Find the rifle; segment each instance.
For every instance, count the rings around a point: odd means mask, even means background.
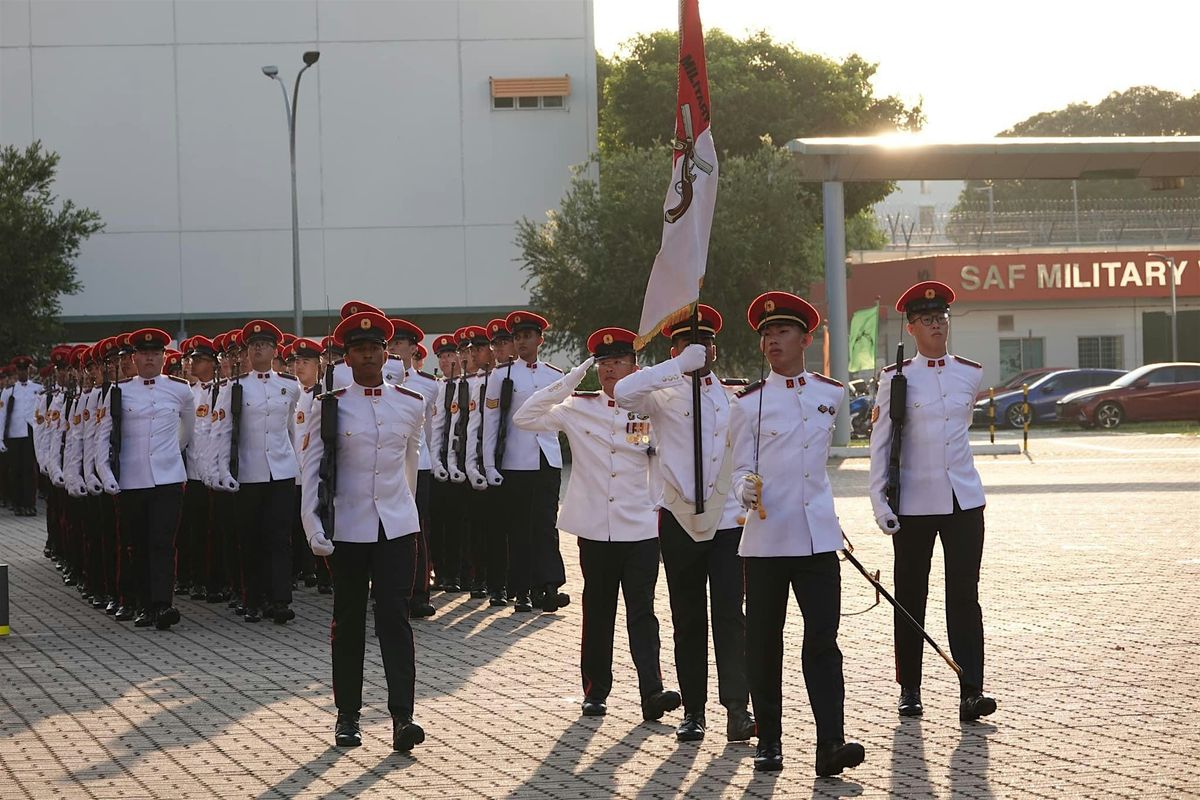
[[[889,418],[892,425],[892,436],[890,447],[886,493],[887,502],[895,514],[900,515],[900,471],[902,436],[906,408],[907,388],[907,378],[903,375],[904,345],[902,340],[897,347],[896,373],[891,380],[890,391]]]
[[[65,422],[63,429],[60,434],[61,438],[61,445],[58,460],[60,470],[66,467],[65,463],[67,432],[70,422],[72,412],[77,399],[77,388],[74,380],[69,380],[67,387],[64,402],[63,418]]]
[[[122,397],[122,390],[120,386],[118,371],[117,378],[111,385],[109,396],[111,424],[109,443],[109,466],[114,478],[119,482],[120,478],[120,456],[122,441],[123,418]]]
[[[497,470],[501,468],[506,445],[507,419],[507,413],[511,407],[514,390],[514,385],[510,375],[513,361],[509,360],[506,375],[502,382],[499,403],[499,410],[500,418],[497,433],[495,456],[495,466]]]
[[[469,417],[470,389],[465,373],[459,380],[458,391],[458,403],[460,415],[455,425],[455,450],[461,469],[465,470],[466,462],[466,451],[467,447],[466,436]]]
[[[3,437],[6,441],[9,437],[9,434],[11,422],[12,408],[14,404],[15,394],[15,384],[10,394],[8,403],[5,406],[5,413],[3,431]],[[53,389],[52,386],[47,396],[52,396]],[[47,410],[49,407],[49,403],[47,403]]]
[[[327,369],[324,382],[325,390],[319,397],[322,414],[320,433],[323,449],[321,461],[319,468],[318,503],[317,510],[327,537],[332,540],[334,535],[335,515],[335,499],[337,478],[338,410],[338,399],[333,390],[333,364],[329,364]]]
[[[240,383],[240,359],[235,362],[233,383],[230,389],[230,413],[232,429],[229,462],[229,474],[236,480],[238,476],[240,467],[240,416],[242,408],[243,394],[243,388]]]
[[[477,438],[475,451],[476,463],[477,468],[482,472],[483,470],[483,430],[482,419],[484,411],[486,399],[486,392],[490,371],[486,372],[479,388],[479,395],[478,406],[481,417],[481,423]]]
[[[443,428],[439,459],[443,467],[448,467],[448,458],[450,435],[451,408],[455,399],[452,394],[453,386],[453,379],[447,375],[444,379],[444,388],[443,407],[445,418],[445,424]]]

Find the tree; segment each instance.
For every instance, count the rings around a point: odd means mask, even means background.
[[[519,223],[518,241],[534,306],[548,313],[554,326],[546,335],[551,345],[582,355],[587,335],[601,327],[614,324],[636,330],[649,269],[660,244],[665,177],[669,174],[670,150],[664,146],[626,149],[592,160],[599,165],[599,184],[591,176],[586,164],[578,170],[560,207],[541,224],[526,219]],[[752,154],[727,156],[720,162],[721,176],[702,299],[718,308],[726,318],[719,353],[722,374],[757,374],[759,362],[758,338],[744,322],[744,310],[755,296],[771,288],[804,292],[822,268],[823,247],[819,201],[798,182],[791,157],[765,141]],[[879,246],[882,235],[872,224],[850,225],[851,248]],[[668,343],[661,338],[647,349],[652,361],[666,356]]]
[[[0,298],[0,356],[10,356],[20,353],[40,354],[61,336],[62,328],[58,321],[61,294],[75,294],[82,287],[76,278],[74,263],[84,239],[103,228],[99,214],[89,209],[77,207],[70,199],[60,202],[51,192],[60,156],[43,149],[39,140],[22,150],[10,145],[0,150],[0,285],[5,286]]]

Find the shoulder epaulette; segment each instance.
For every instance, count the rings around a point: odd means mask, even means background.
[[[982,367],[981,363],[956,355],[951,356],[957,361],[964,364],[974,368],[981,369]]]
[[[748,386],[751,382],[745,378],[724,378],[720,380],[723,386]]]
[[[320,400],[328,396],[339,397],[345,393],[349,387],[339,387],[328,391],[319,393],[316,395],[316,399]]]
[[[578,397],[594,398],[600,395],[600,391],[585,391],[582,390],[578,391],[574,391],[571,396]]]
[[[425,402],[424,396],[416,392],[397,384],[393,384],[393,388],[402,393],[423,403]]]
[[[244,372],[233,376],[233,378],[238,379],[242,379],[247,378],[250,374],[249,370]]]
[[[182,383],[190,387],[190,382],[183,378],[173,375],[169,375],[165,377],[167,377],[171,380],[177,382]]]
[[[128,382],[132,380],[132,378],[124,378],[117,381],[118,384],[123,384]],[[57,392],[55,393],[61,393],[61,391]]]
[[[543,362],[547,367],[562,374],[565,374],[563,370],[552,364],[548,362]]]
[[[420,375],[420,376],[430,380],[436,380],[435,376],[425,371],[417,370],[416,374]]]
[[[286,372],[278,372],[275,374],[282,378],[293,381],[298,381],[297,377],[294,374]]]
[[[313,393],[318,389],[318,384],[313,384],[312,386],[308,387],[303,390],[306,393]]]
[[[816,372],[809,373],[816,379],[837,387],[842,388],[843,384],[836,380]]]
[[[229,382],[229,378],[220,378],[215,382],[219,386],[224,386]]]
[[[735,396],[739,398],[743,397],[761,389],[764,384],[764,380],[759,380],[745,386],[745,387],[738,391]]]
[[[892,364],[884,368],[882,372],[887,372],[894,371],[898,365]],[[902,362],[903,366],[907,366],[911,363],[912,359],[906,359]]]

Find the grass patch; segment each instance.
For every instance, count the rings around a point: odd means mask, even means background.
[[[1162,422],[1136,422],[1124,423],[1115,429],[1109,430],[1098,428],[1087,429],[1089,433],[1107,434],[1112,435],[1126,433],[1170,434],[1179,434],[1196,437],[1200,437],[1200,422],[1190,421],[1164,421]],[[1065,431],[1073,431],[1084,430],[1076,425],[1058,425],[1054,428]]]

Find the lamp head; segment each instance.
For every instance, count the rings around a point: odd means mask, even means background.
[[[306,51],[303,55],[303,60],[306,66],[310,66],[318,61],[321,52],[313,50],[315,51]]]
[[[271,79],[275,78],[278,74],[278,67],[274,65],[268,65],[261,68],[264,75]]]

